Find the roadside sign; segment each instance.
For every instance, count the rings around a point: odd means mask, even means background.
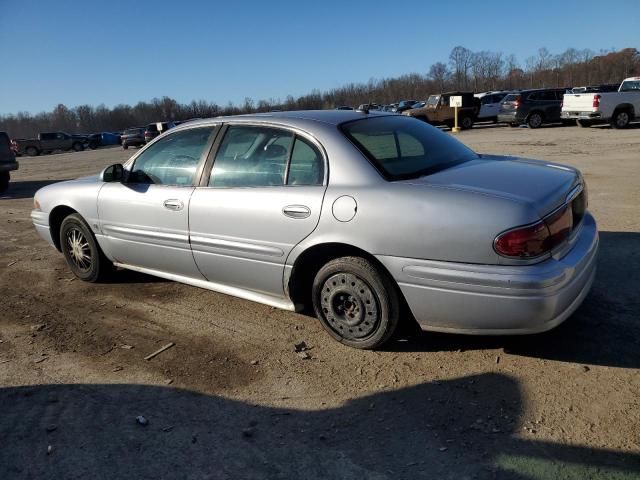
[[[159,132],[163,132],[163,127],[162,122],[157,122],[156,125],[156,127]]]
[[[462,96],[451,96],[450,99],[450,107],[462,107]]]

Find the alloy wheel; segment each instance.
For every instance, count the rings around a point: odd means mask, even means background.
[[[75,228],[70,228],[66,235],[68,256],[74,264],[80,271],[85,272],[91,268],[92,260],[92,254],[90,246],[82,231]]]

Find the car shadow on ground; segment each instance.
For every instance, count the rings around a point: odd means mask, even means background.
[[[568,362],[628,368],[640,368],[640,232],[600,232],[600,244],[596,280],[588,297],[571,318],[555,329],[538,335],[494,337],[483,337],[441,334],[427,332],[414,335],[391,344],[389,349],[401,351],[440,351],[475,350],[503,348],[506,353]]]
[[[67,180],[65,179],[61,180],[49,180],[27,181],[17,181],[11,180],[9,186],[8,190],[0,195],[0,200],[9,199],[19,199],[32,198],[37,190],[48,185]]]
[[[138,385],[42,385],[0,389],[0,434],[4,444],[0,452],[0,478],[81,478],[104,479],[120,478],[295,479],[415,479],[420,478],[457,479],[628,478],[640,471],[640,455],[535,440],[534,432],[523,438],[522,398],[519,386],[513,378],[500,374],[485,374],[446,381],[429,383],[352,400],[340,407],[317,410],[267,407],[179,389]],[[145,427],[135,420],[141,414],[149,422]],[[532,429],[545,429],[543,420]]]

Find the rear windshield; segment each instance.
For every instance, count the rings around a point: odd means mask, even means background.
[[[137,135],[143,133],[144,129],[129,129],[124,132],[124,135]]]
[[[149,124],[146,129],[149,131],[153,132],[157,132],[158,131],[157,126],[156,124]]]
[[[341,130],[372,163],[383,176],[390,181],[414,178],[425,176],[478,157],[475,153],[457,140],[422,121],[406,117],[394,116],[370,117],[345,123],[340,126]]]
[[[624,92],[633,91],[640,92],[640,80],[635,80],[631,81],[624,81],[620,87],[620,92]]]
[[[517,98],[521,95],[517,94],[509,94],[504,97],[503,102],[512,102],[517,100]]]

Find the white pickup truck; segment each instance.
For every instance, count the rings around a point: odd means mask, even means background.
[[[640,119],[640,77],[629,77],[622,82],[617,92],[585,93],[568,93],[564,94],[561,116],[562,119],[574,119],[579,126],[585,127],[593,124],[609,122],[615,128],[626,128],[633,119]]]

